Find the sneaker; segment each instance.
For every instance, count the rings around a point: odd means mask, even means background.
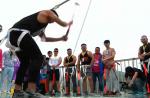
[[[14,91],[12,98],[28,98],[28,94],[25,92],[21,90],[22,91]]]

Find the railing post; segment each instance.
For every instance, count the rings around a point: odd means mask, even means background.
[[[134,68],[134,62],[135,58],[132,58],[132,65]]]

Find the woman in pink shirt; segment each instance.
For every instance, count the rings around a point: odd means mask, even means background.
[[[93,80],[94,92],[96,92],[96,86],[95,88],[96,84],[96,81],[98,78],[99,86],[100,93],[103,93],[103,87],[104,89],[103,82],[103,64],[101,64],[102,58],[102,56],[100,52],[100,48],[98,47],[95,48],[95,53],[93,54],[94,58],[94,62],[92,68]]]

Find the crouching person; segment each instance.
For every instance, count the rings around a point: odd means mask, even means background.
[[[136,94],[141,93],[141,94],[144,93],[145,86],[146,80],[144,73],[140,70],[140,69],[128,66],[127,68],[126,66],[125,73],[125,78],[126,82],[128,85],[128,86],[133,92],[134,93]]]

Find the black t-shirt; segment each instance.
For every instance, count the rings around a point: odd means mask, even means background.
[[[31,35],[33,36],[37,36],[38,35],[42,32],[44,32],[45,29],[48,24],[49,23],[40,23],[37,19],[37,17],[39,13],[38,11],[37,13],[35,13],[24,18],[19,21],[15,24],[14,24],[12,28],[17,28],[22,29],[29,30]]]
[[[135,72],[133,73],[138,72],[138,74],[137,78],[139,78],[144,81],[146,78],[144,74],[140,69],[136,68],[133,67],[133,71]],[[129,76],[129,73],[128,75],[129,72],[126,72],[125,75],[125,77],[131,77],[132,78],[134,76]],[[133,75],[134,75],[135,74],[133,74]]]
[[[88,55],[88,51],[86,51],[86,52],[83,56],[82,53],[80,55],[81,65],[90,65],[92,58]]]
[[[139,50],[142,55],[144,52],[146,53],[150,52],[150,43],[149,43],[144,47],[145,46],[141,46]],[[144,60],[148,60],[146,59],[150,58],[150,55],[146,56],[145,55]]]
[[[72,62],[73,61],[73,57],[71,56],[72,57],[67,58],[69,57],[65,57],[65,62],[68,63]],[[69,67],[75,66],[75,64],[70,64]]]

